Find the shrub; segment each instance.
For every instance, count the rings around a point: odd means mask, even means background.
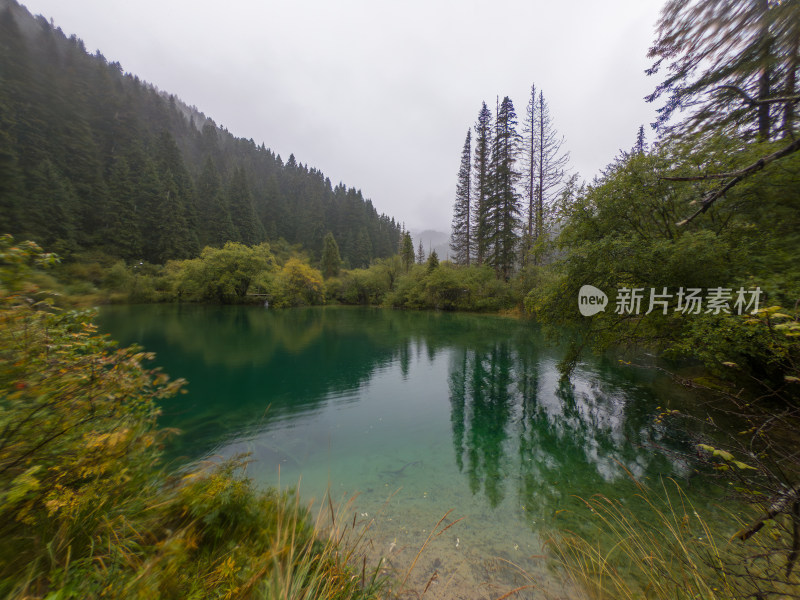
[[[274,278],[272,288],[273,303],[277,307],[286,307],[322,304],[325,300],[323,279],[321,273],[296,258],[290,258]]]

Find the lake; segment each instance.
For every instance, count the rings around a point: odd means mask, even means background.
[[[272,310],[256,307],[216,307],[185,305],[103,307],[98,319],[100,329],[125,345],[136,343],[157,354],[154,362],[172,377],[188,379],[187,394],[165,401],[160,424],[183,431],[167,447],[167,460],[174,469],[204,459],[250,453],[248,475],[264,485],[299,486],[301,498],[319,503],[329,487],[335,503],[358,493],[350,515],[370,525],[370,558],[386,557],[385,566],[404,573],[436,523],[451,509],[443,525],[464,518],[432,541],[412,571],[411,584],[419,593],[437,572],[425,597],[494,598],[527,581],[520,570],[537,579],[541,588],[568,597],[546,565],[541,533],[560,526],[579,531],[588,521],[576,498],[599,493],[622,498],[635,492],[630,477],[652,479],[667,475],[685,482],[691,471],[681,452],[689,447],[686,433],[654,421],[659,406],[678,409],[691,405],[692,398],[657,371],[622,365],[613,359],[589,359],[579,365],[569,383],[560,382],[557,366],[562,351],[547,344],[535,324],[503,317],[342,307]],[[527,591],[522,597],[543,598],[541,589]]]

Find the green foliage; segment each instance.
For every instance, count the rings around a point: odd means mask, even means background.
[[[322,272],[325,278],[335,277],[339,274],[339,270],[342,262],[340,257],[338,245],[332,233],[328,232],[323,241],[323,246],[322,255],[320,263]]]
[[[408,272],[414,263],[414,258],[415,258],[412,238],[408,232],[405,232],[402,237],[402,244],[400,250],[400,254],[405,271]]]
[[[302,262],[296,258],[291,258],[275,276],[271,290],[273,301],[273,305],[277,308],[323,304],[325,300],[325,293],[322,275],[319,271]]]
[[[5,234],[0,236],[0,293],[4,299],[8,294],[18,293],[22,290],[33,265],[44,266],[49,266],[58,262],[58,257],[53,254],[44,253],[35,243],[27,241],[15,244],[12,235]]]
[[[679,161],[673,154],[681,148],[662,148],[661,153],[625,155],[608,169],[603,179],[586,190],[568,209],[559,243],[563,258],[554,267],[548,283],[530,291],[525,306],[538,320],[583,335],[582,343],[599,348],[626,343],[659,347],[663,351],[698,357],[714,369],[726,357],[737,362],[747,355],[758,364],[768,360],[763,344],[737,315],[687,314],[677,311],[674,297],[665,316],[660,309],[646,316],[647,299],[638,315],[615,313],[615,292],[621,287],[676,291],[681,288],[760,288],[766,293],[760,302],[785,303],[800,297],[800,270],[796,261],[787,260],[786,251],[795,244],[800,221],[784,192],[800,185],[796,171],[754,177],[746,186],[732,192],[728,204],[711,209],[708,218],[679,227],[684,207],[697,193],[689,186],[677,186],[659,177],[662,165]],[[590,319],[581,316],[577,309],[578,289],[587,283],[609,293],[609,307]],[[778,214],[780,222],[769,225]]]
[[[429,274],[433,271],[439,267],[439,262],[438,255],[434,249],[429,256],[427,260],[426,266],[426,270]]]
[[[329,280],[327,284],[327,292],[329,297],[344,304],[363,305],[380,305],[389,289],[390,281],[387,270],[376,265],[367,269],[358,269],[347,271],[337,280]]]
[[[227,304],[243,302],[255,278],[265,272],[270,273],[276,270],[275,260],[270,251],[270,246],[266,243],[251,247],[235,242],[227,242],[223,248],[205,247],[199,258],[171,264],[166,267],[174,273],[175,287],[178,298],[193,301],[209,301]]]
[[[514,302],[510,286],[504,282],[497,280],[492,269],[486,266],[457,267],[446,261],[431,270],[426,267],[418,266],[407,275],[399,279],[394,290],[386,295],[385,304],[397,308],[481,311],[497,311],[512,307]]]
[[[586,502],[611,540],[606,548],[579,537],[558,534],[552,541],[568,571],[591,597],[675,597],[742,598],[792,595],[798,588],[796,564],[800,542],[796,439],[800,424],[800,327],[796,308],[800,292],[800,264],[797,260],[800,186],[800,157],[782,142],[770,141],[775,113],[768,103],[732,103],[730,97],[748,90],[758,99],[770,96],[768,66],[774,63],[763,37],[777,23],[794,24],[780,33],[796,35],[796,3],[733,3],[715,19],[697,18],[705,10],[719,10],[724,3],[706,0],[696,3],[670,2],[662,20],[661,35],[653,54],[671,62],[672,74],[653,96],[670,93],[663,117],[696,100],[698,93],[725,82],[742,87],[715,96],[716,110],[705,104],[648,153],[641,143],[633,154],[624,154],[594,183],[563,207],[563,229],[559,239],[561,258],[547,277],[526,296],[526,309],[538,319],[572,339],[561,369],[568,374],[585,347],[601,350],[628,344],[702,362],[707,371],[686,384],[704,388],[729,419],[732,414],[742,431],[716,430],[719,442],[698,444],[699,456],[717,476],[724,476],[743,500],[757,506],[761,516],[734,535],[743,545],[719,544],[699,514],[667,499],[656,502],[645,489],[642,496],[653,510],[655,524],[633,519],[623,503],[602,497]],[[758,287],[763,293],[758,311],[751,307],[741,315],[704,309],[698,314],[681,311],[673,294],[681,288],[748,290]],[[647,300],[631,315],[616,310],[615,291],[623,287],[673,292],[664,314],[660,308],[647,315]],[[611,297],[606,310],[589,318],[578,314],[578,289],[587,283],[603,290]],[[786,54],[788,79],[794,82],[797,66],[797,44],[791,52],[776,40],[772,49]],[[791,111],[786,110],[782,135],[794,139]],[[717,59],[704,74],[698,70],[712,50]],[[680,418],[667,409],[656,420]],[[750,45],[757,55],[736,53]],[[709,428],[716,429],[713,417],[708,417]]]
[[[453,259],[455,263],[469,265],[473,252],[473,235],[471,231],[472,211],[471,178],[471,130],[468,129],[462,152],[461,162],[457,178],[456,198],[454,203],[450,247],[453,252]]]

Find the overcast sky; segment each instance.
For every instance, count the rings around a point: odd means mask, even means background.
[[[642,100],[658,82],[645,76],[646,57],[663,0],[482,1],[466,0],[228,0],[224,3],[207,0],[20,0],[32,13],[51,18],[68,35],[75,33],[92,53],[97,48],[109,60],[197,108],[236,135],[264,143],[285,159],[293,152],[299,161],[320,169],[333,181],[360,188],[378,209],[416,229],[431,228],[449,232],[460,155],[467,129],[474,124],[482,101],[494,108],[496,96],[512,98],[521,126],[532,82],[546,94],[557,129],[564,135],[573,170],[588,181],[622,149],[632,147],[639,125],[654,121],[655,107]]]

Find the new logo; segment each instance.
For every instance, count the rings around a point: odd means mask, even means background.
[[[582,316],[592,316],[604,310],[608,303],[608,297],[603,291],[591,285],[585,285],[580,288],[578,296],[578,307]]]

